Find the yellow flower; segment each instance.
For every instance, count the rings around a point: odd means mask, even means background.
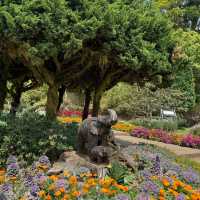
[[[57,197],[61,196],[61,192],[60,191],[56,191],[54,195]]]
[[[38,194],[39,196],[40,197],[44,197],[46,193],[44,192],[46,191],[42,190],[41,191],[40,190]]]
[[[70,175],[70,174],[66,169],[63,173],[64,177],[69,177]]]
[[[48,188],[50,191],[55,190],[55,186],[56,185],[52,184],[48,186],[50,187]]]

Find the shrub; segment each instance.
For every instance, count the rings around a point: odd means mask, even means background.
[[[46,118],[44,116],[40,116],[36,114],[30,113],[32,114],[25,114],[21,116],[14,118],[7,116],[8,117],[3,117],[2,121],[6,122],[7,124],[3,126],[0,125],[0,162],[1,164],[5,163],[5,159],[11,154],[18,156],[21,160],[25,160],[28,165],[39,156],[45,154],[49,156],[51,160],[57,159],[60,154],[66,149],[70,148],[74,148],[75,143],[75,139],[77,128],[77,123],[63,124],[56,121],[50,121]]]

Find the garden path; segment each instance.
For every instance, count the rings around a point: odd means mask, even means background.
[[[115,131],[115,137],[120,144],[124,146],[126,146],[132,144],[144,143],[148,144],[152,144],[162,148],[164,148],[170,151],[178,156],[183,156],[188,158],[199,163],[200,163],[200,149],[189,148],[187,147],[183,147],[176,145],[171,144],[167,144],[160,142],[149,140],[141,138],[133,137],[128,135],[121,132]]]

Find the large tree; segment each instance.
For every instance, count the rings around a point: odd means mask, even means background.
[[[45,83],[49,86],[47,102],[47,113],[49,117],[54,118],[59,104],[59,93],[61,87],[72,89],[78,88],[84,90],[86,95],[85,102],[85,113],[88,113],[88,106],[93,94],[93,116],[98,114],[101,97],[104,92],[112,87],[120,81],[125,81],[130,83],[152,81],[156,82],[160,87],[164,81],[169,79],[175,70],[176,62],[172,60],[173,51],[176,44],[172,37],[173,25],[167,16],[163,15],[155,5],[146,1],[140,0],[133,1],[127,0],[86,0],[80,1],[50,0],[24,0],[22,1],[3,2],[0,11],[0,21],[1,39],[4,43],[2,54],[7,56],[12,60],[19,60],[21,64],[30,70],[38,83]]]

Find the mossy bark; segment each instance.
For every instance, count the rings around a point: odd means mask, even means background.
[[[93,101],[93,106],[92,115],[93,117],[97,117],[99,113],[100,108],[100,104],[102,96],[102,92],[97,90],[96,89],[94,94]]]
[[[52,84],[50,87],[49,85],[47,96],[46,112],[48,118],[53,120],[56,119],[57,109],[59,101],[58,87],[55,85],[53,86]]]

